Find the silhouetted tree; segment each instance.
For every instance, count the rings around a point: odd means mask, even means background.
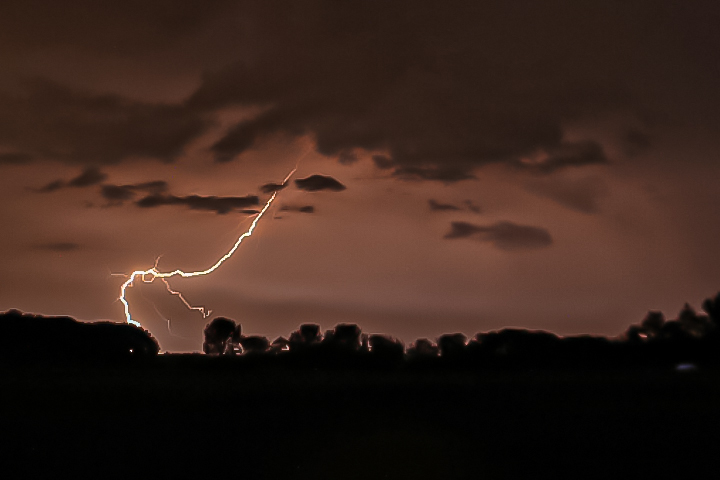
[[[229,353],[233,350],[233,337],[236,331],[236,325],[233,320],[223,317],[216,317],[204,328],[204,337],[203,350],[206,354],[221,355]]]
[[[374,358],[383,363],[390,364],[397,363],[403,360],[404,354],[404,346],[402,342],[392,337],[384,335],[375,334],[368,337],[369,350]]]
[[[701,337],[707,331],[709,324],[708,316],[698,315],[696,311],[686,302],[678,317],[678,321],[683,329],[690,335],[697,337]]]
[[[463,356],[465,352],[467,342],[467,338],[464,334],[458,333],[448,334],[440,336],[437,343],[440,351],[441,356],[447,359],[456,359]]]
[[[268,351],[270,347],[270,342],[266,337],[260,336],[244,336],[240,338],[240,344],[242,347],[244,353],[264,353]]]
[[[704,301],[702,305],[704,311],[708,314],[711,321],[716,329],[720,324],[720,292],[713,298],[709,298]]]
[[[483,363],[487,365],[510,366],[523,366],[549,364],[553,362],[552,356],[556,354],[554,350],[559,339],[551,333],[539,331],[531,331],[519,329],[504,329],[499,331],[477,334],[467,347],[468,353],[472,360],[477,363]]]
[[[289,340],[281,336],[275,339],[270,345],[270,351],[274,353],[278,353],[290,350],[290,344]]]
[[[243,336],[242,333],[242,326],[238,322],[231,337],[231,340],[229,344],[227,344],[225,349],[228,355],[234,355],[241,354],[243,351],[240,341]]]
[[[578,336],[566,337],[559,341],[556,347],[558,354],[558,365],[566,367],[607,367],[615,364],[615,360],[612,356],[613,351],[611,342],[607,338],[588,335],[580,335]]]
[[[322,340],[322,336],[320,332],[320,326],[315,324],[302,324],[297,331],[291,333],[289,340],[290,348],[292,351],[319,344]]]
[[[664,315],[659,311],[649,311],[648,313],[641,323],[641,328],[643,333],[649,338],[654,338],[658,337],[660,333],[665,322]]]
[[[679,321],[675,320],[666,321],[662,327],[660,335],[663,339],[668,340],[676,340],[683,339],[688,337],[688,333],[686,329],[682,325]]]
[[[439,349],[430,339],[422,338],[417,340],[408,348],[407,352],[408,358],[429,357],[437,357],[439,353]]]
[[[623,340],[627,342],[632,345],[638,344],[644,341],[647,337],[645,330],[642,326],[636,325],[631,325],[622,336]],[[662,328],[659,333],[662,333]]]
[[[154,356],[158,353],[159,347],[156,340],[144,329],[124,323],[100,322],[89,323],[79,322],[69,317],[47,317],[25,314],[16,310],[0,313],[0,356],[10,358],[58,360],[65,359],[119,360]]]
[[[343,350],[352,351],[358,351],[361,346],[361,331],[360,327],[354,324],[338,324],[333,331],[330,331],[323,340],[323,344]]]

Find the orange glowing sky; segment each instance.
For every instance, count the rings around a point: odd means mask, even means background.
[[[9,2],[0,7],[0,218],[1,222],[0,308],[93,320],[124,320],[123,306],[117,299],[124,278],[111,275],[149,269],[160,255],[160,271],[207,269],[229,250],[253,219],[241,210],[261,208],[270,196],[259,187],[281,181],[303,155],[294,180],[321,173],[340,181],[347,189],[308,191],[291,182],[236,253],[210,276],[169,280],[192,303],[237,320],[248,334],[286,335],[303,322],[319,323],[324,330],[342,322],[358,323],[367,333],[388,333],[406,341],[458,331],[468,334],[511,326],[571,333],[617,334],[655,308],[673,317],[686,301],[696,306],[720,289],[718,128],[719,122],[717,5],[705,2],[692,8],[669,2],[629,2],[610,7],[588,2],[507,5],[460,1],[453,9],[423,2],[218,2],[209,7],[202,2],[125,2],[110,8],[79,0],[68,5],[49,2]],[[198,351],[205,320],[155,282],[127,290],[134,316],[157,337],[164,351]],[[217,201],[199,209],[190,196],[239,197],[257,194],[259,205],[220,212]]]

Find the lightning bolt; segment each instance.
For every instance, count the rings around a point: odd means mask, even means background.
[[[252,235],[259,221],[270,207],[279,192],[276,190],[266,203],[260,212],[256,215],[248,229],[238,238],[232,248],[213,265],[205,270],[200,271],[186,272],[178,269],[170,272],[162,272],[158,270],[159,257],[152,268],[145,270],[137,270],[130,274],[128,280],[123,283],[121,287],[119,299],[124,306],[126,322],[135,326],[142,327],[140,323],[132,319],[129,303],[126,298],[126,290],[134,285],[135,279],[138,278],[145,283],[151,283],[157,278],[161,279],[165,285],[169,293],[176,296],[185,304],[188,309],[199,311],[205,319],[212,312],[202,307],[192,306],[179,291],[173,290],[166,279],[176,276],[187,278],[192,277],[208,275],[217,269],[234,254],[244,239]],[[288,181],[296,171],[298,167],[297,164],[288,174],[283,181],[282,186],[286,185]]]

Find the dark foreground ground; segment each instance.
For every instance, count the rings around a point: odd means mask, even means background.
[[[420,371],[293,368],[190,355],[164,355],[144,364],[92,366],[0,366],[0,429],[2,441],[0,464],[3,472],[21,471],[5,478],[309,478],[316,479],[435,478],[717,478],[720,473],[720,371],[707,369],[685,372],[645,369],[602,371],[455,371],[441,368]]]

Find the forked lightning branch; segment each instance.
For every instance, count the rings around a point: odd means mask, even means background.
[[[130,310],[130,306],[126,296],[127,289],[133,286],[137,278],[146,283],[150,283],[159,278],[164,282],[169,293],[178,296],[183,303],[190,309],[199,311],[205,319],[211,312],[203,307],[193,306],[185,299],[181,292],[172,289],[166,279],[177,276],[185,278],[208,275],[213,272],[218,268],[235,253],[244,239],[251,236],[260,220],[270,207],[277,196],[278,189],[271,196],[259,213],[257,213],[250,226],[236,241],[232,248],[213,265],[205,270],[199,271],[186,272],[178,269],[170,272],[162,272],[158,270],[158,261],[152,268],[145,270],[137,270],[131,273],[128,279],[122,284],[119,299],[124,305],[125,318],[127,323],[140,327],[142,326],[139,322],[133,319]],[[282,183],[283,187],[297,170],[296,166],[285,178]]]

